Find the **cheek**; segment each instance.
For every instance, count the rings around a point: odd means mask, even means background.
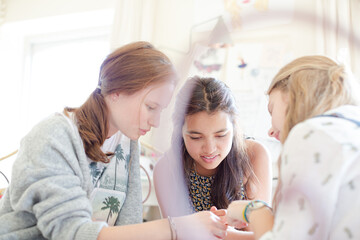
[[[147,109],[146,106],[142,106],[137,114],[136,118],[135,116],[134,119],[139,119],[137,120],[141,122],[140,123],[146,122],[149,117],[149,114]]]
[[[272,123],[274,127],[278,130],[281,130],[283,126],[285,119],[285,112],[277,112],[272,118]]]
[[[271,118],[271,123],[272,127],[276,127],[276,123],[274,115],[272,115]]]
[[[232,145],[232,138],[234,137],[229,137],[223,140],[225,141],[222,141],[221,145],[222,147],[223,152],[224,150],[224,155],[226,155],[230,152]]]
[[[271,123],[273,127],[276,127],[278,124],[278,111],[274,110],[271,115]]]
[[[190,140],[191,139],[184,139],[184,141],[185,147],[187,151],[190,155],[192,157],[194,157],[199,151],[199,146],[198,142]]]

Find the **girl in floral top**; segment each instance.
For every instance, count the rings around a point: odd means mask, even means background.
[[[177,216],[196,211],[211,210],[216,213],[218,209],[226,209],[230,202],[241,199],[262,199],[269,202],[271,194],[271,162],[265,149],[260,143],[253,140],[245,139],[237,126],[238,122],[235,101],[229,88],[221,81],[211,78],[202,78],[195,76],[187,81],[178,95],[177,108],[174,118],[176,124],[173,135],[173,143],[172,148],[157,164],[155,170],[155,187],[162,214],[166,216]],[[227,240],[236,237],[243,237],[245,233],[231,229],[228,233]],[[175,173],[180,170],[183,169],[182,173]],[[177,150],[176,146],[181,146]]]

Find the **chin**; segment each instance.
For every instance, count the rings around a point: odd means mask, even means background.
[[[124,135],[130,139],[135,141],[139,139],[140,137],[140,135],[139,134],[135,134],[123,133]]]
[[[140,137],[140,135],[135,135],[137,136],[133,136],[129,137],[130,139],[135,141],[139,139]]]

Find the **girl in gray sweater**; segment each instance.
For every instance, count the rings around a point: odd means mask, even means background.
[[[139,161],[139,149],[138,138],[148,132],[153,127],[158,127],[160,114],[170,101],[176,84],[177,78],[173,65],[165,55],[146,42],[134,42],[117,49],[106,58],[101,66],[98,86],[80,108],[65,108],[63,112],[52,115],[37,125],[22,139],[18,155],[13,167],[11,182],[0,202],[0,239],[138,239],[220,239],[225,237],[227,226],[219,217],[209,211],[181,217],[164,219],[142,223],[142,203]]]

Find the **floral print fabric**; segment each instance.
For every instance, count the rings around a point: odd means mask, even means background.
[[[189,179],[190,183],[189,192],[190,197],[193,207],[196,212],[208,210],[213,206],[213,204],[211,200],[211,187],[214,180],[214,176],[209,177],[205,176],[198,175],[193,169],[190,173]],[[245,199],[245,194],[243,185],[241,182],[241,200]]]

